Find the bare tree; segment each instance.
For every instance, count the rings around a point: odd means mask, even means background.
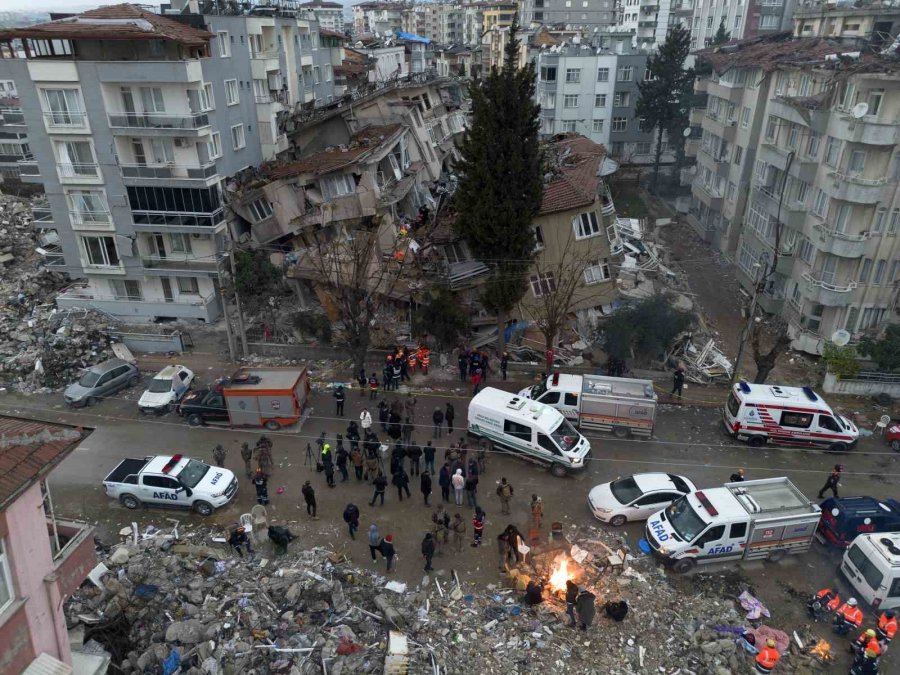
[[[573,236],[572,227],[567,227],[564,241],[557,231],[555,242],[545,235],[545,251],[537,256],[531,267],[532,274],[538,277],[541,293],[540,297],[528,298],[528,302],[521,302],[523,312],[534,320],[544,336],[546,350],[554,347],[559,334],[565,327],[569,315],[573,312],[575,307],[591,291],[585,287],[585,270],[602,257],[605,251],[599,237],[578,242]],[[547,244],[553,243],[555,251],[551,254]]]
[[[788,323],[780,318],[769,321],[754,321],[751,331],[750,339],[754,361],[757,369],[753,382],[759,384],[764,383],[774,368],[778,358],[790,345],[791,339],[788,333]],[[765,337],[769,343],[769,348],[765,352],[762,343]]]
[[[399,284],[405,267],[402,256],[385,256],[378,245],[377,226],[371,223],[356,229],[344,231],[339,229],[333,237],[327,238],[319,233],[315,244],[299,262],[313,276],[312,281],[326,297],[334,312],[338,314],[343,325],[346,344],[351,353],[355,372],[364,367],[366,354],[371,342],[373,328],[381,312],[395,300],[405,298],[407,293]]]

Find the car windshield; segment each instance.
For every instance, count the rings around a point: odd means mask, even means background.
[[[537,400],[541,395],[547,391],[547,386],[546,384],[547,380],[545,380],[539,384],[535,385],[531,387],[531,399]]]
[[[668,518],[674,530],[684,541],[689,542],[693,540],[706,526],[705,521],[693,510],[686,495],[675,501],[668,507],[667,512]]]
[[[209,465],[196,460],[189,460],[187,464],[178,475],[179,482],[189,488],[194,488],[202,479],[210,469]]]
[[[579,434],[567,419],[563,419],[559,426],[551,433],[551,437],[558,447],[565,451],[571,451],[579,441]]]
[[[679,476],[671,474],[667,474],[668,477],[672,482],[674,486],[677,491],[683,493],[687,493],[691,491],[684,479]]]
[[[633,477],[628,477],[614,481],[610,484],[610,488],[613,495],[621,504],[629,504],[642,495],[642,491],[638,487]]]
[[[101,374],[95,371],[89,370],[85,371],[79,380],[79,385],[89,388],[95,386],[100,378]]]
[[[154,378],[151,382],[148,391],[151,393],[167,393],[171,391],[172,387],[172,382],[170,379]]]

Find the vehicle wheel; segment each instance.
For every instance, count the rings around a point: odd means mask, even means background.
[[[131,510],[138,509],[141,505],[141,501],[134,496],[130,494],[125,494],[120,497],[120,501],[122,505]]]
[[[775,563],[780,561],[786,556],[787,552],[781,549],[771,551],[766,559],[769,562]]]
[[[85,402],[85,407],[91,407],[97,404],[98,402],[98,398],[94,397],[88,397]]]
[[[271,431],[276,431],[280,429],[280,425],[275,421],[274,420],[270,420],[265,423],[265,428]]]
[[[551,466],[550,471],[552,475],[558,478],[565,477],[568,473],[566,469],[563,465],[554,462]]]
[[[691,570],[695,565],[694,559],[679,559],[672,567],[673,571],[679,574],[685,573]]]
[[[203,421],[201,416],[197,414],[192,414],[188,416],[188,422],[190,426],[197,427],[202,425]]]
[[[839,453],[843,453],[848,450],[848,446],[845,443],[840,442],[832,444],[828,448],[829,452]]]
[[[748,445],[755,448],[761,447],[765,445],[766,441],[765,437],[759,436],[752,436],[747,440]]]
[[[625,427],[613,427],[613,433],[617,438],[624,439],[630,437],[630,430]]]
[[[205,517],[210,516],[213,512],[213,507],[207,502],[203,501],[199,501],[194,503],[193,510],[198,514]]]
[[[890,446],[892,450],[896,452],[900,452],[900,440],[892,440]]]
[[[617,527],[621,527],[627,522],[627,518],[623,515],[616,515],[609,521],[611,526]]]
[[[134,387],[141,383],[141,379],[139,375],[133,375],[128,381],[128,386],[130,387]]]

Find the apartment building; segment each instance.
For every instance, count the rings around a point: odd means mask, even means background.
[[[342,33],[344,33],[343,4],[336,2],[331,2],[327,0],[314,0],[299,4],[300,10],[312,11],[320,28]]]
[[[18,179],[20,175],[20,162],[30,155],[26,129],[25,119],[18,96],[0,96],[0,183],[6,178]]]
[[[610,30],[616,33],[631,33],[633,37],[633,43],[636,48],[648,50],[653,49],[656,44],[664,41],[670,22],[671,0],[616,0],[616,24]]]
[[[356,35],[375,34],[382,36],[389,33],[395,34],[406,29],[406,14],[413,4],[382,2],[364,2],[353,6],[353,12],[354,30]]]
[[[604,30],[615,23],[615,15],[614,0],[523,0],[519,4],[520,23],[524,27],[540,25],[551,27],[563,27],[591,32],[595,29]]]
[[[836,329],[847,329],[855,338],[895,320],[900,266],[900,204],[897,121],[900,114],[900,87],[897,83],[898,65],[892,56],[869,54],[861,57],[835,58],[846,47],[819,39],[762,39],[738,45],[732,50],[702,55],[714,68],[708,86],[710,114],[701,121],[705,140],[709,136],[710,153],[700,152],[693,192],[703,205],[705,192],[709,197],[706,208],[713,219],[735,217],[727,223],[728,240],[738,243],[734,255],[742,285],[751,290],[760,282],[759,303],[765,311],[783,316],[789,322],[794,348],[817,354]],[[719,96],[716,79],[737,84],[727,91],[740,90],[733,112],[728,101]],[[741,183],[735,183],[735,157],[741,147]],[[743,210],[730,211],[738,193],[747,195]],[[748,113],[741,105],[751,98],[757,103]],[[715,175],[714,196],[706,185]],[[746,147],[757,147],[756,153],[746,154]],[[704,207],[696,217],[702,222]]]
[[[798,0],[739,0],[733,3],[726,0],[693,0],[693,16],[691,22],[692,49],[701,49],[708,46],[722,23],[732,39],[737,40],[791,29],[793,12]]]
[[[794,10],[793,21],[793,33],[795,37],[821,37],[840,41],[844,44],[859,46],[866,45],[876,48],[891,44],[900,33],[900,8],[892,2],[869,2],[859,7],[848,4],[839,4],[817,0],[802,0]]]
[[[670,0],[668,23],[669,27],[673,27],[679,25],[690,31],[692,30],[693,20],[693,13],[695,0]]]
[[[0,32],[0,73],[17,81],[31,155],[20,166],[23,180],[43,184],[48,204],[37,226],[57,232],[68,274],[81,281],[56,300],[61,307],[92,307],[133,322],[172,318],[212,321],[221,313],[216,281],[224,247],[225,221],[222,182],[243,168],[271,158],[289,147],[282,119],[294,104],[316,105],[334,96],[329,49],[320,49],[318,26],[312,13],[198,15],[187,12],[160,16],[133,5],[117,5],[59,18],[43,24]],[[22,52],[12,49],[15,40],[22,40]]]

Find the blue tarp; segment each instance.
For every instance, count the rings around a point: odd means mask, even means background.
[[[396,33],[396,38],[403,40],[428,44],[432,43],[431,39],[423,37],[410,33],[400,31]]]

